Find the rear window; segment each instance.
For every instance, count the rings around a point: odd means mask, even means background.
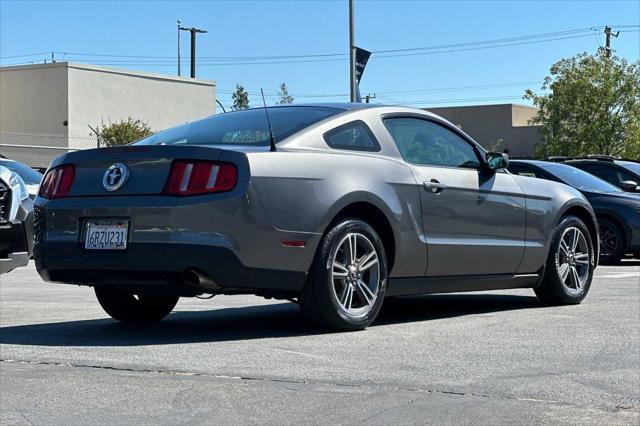
[[[237,145],[270,146],[269,130],[265,110],[260,108],[218,114],[204,119],[166,130],[136,142],[135,145],[168,145],[181,144],[204,145]],[[285,139],[303,129],[332,116],[343,112],[343,110],[325,107],[270,107],[268,111],[276,143]]]

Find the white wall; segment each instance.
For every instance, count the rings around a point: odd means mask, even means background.
[[[91,132],[88,125],[94,127],[100,123],[125,119],[129,116],[146,121],[154,132],[180,124],[215,114],[215,83],[211,81],[198,80],[160,75],[124,71],[83,65],[69,64],[68,85],[69,136],[71,145],[75,136],[89,136]]]
[[[66,67],[55,64],[44,65],[0,68],[0,133],[24,133],[67,136],[68,128],[62,123],[68,118],[67,99],[67,76]],[[62,137],[56,138],[57,146],[67,145]]]

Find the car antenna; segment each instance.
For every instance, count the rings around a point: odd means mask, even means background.
[[[267,106],[266,105],[265,97],[264,96],[263,90],[261,87],[261,92],[263,103],[264,109],[266,116],[270,137],[270,151],[275,153],[276,149],[276,144],[274,136],[271,125]]]

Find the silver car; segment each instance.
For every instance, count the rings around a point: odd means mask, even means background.
[[[93,286],[99,302],[110,316],[124,322],[158,320],[168,315],[180,298],[208,294],[250,294],[295,301],[310,319],[324,327],[343,330],[362,329],[374,321],[386,296],[531,287],[545,304],[580,303],[587,294],[598,259],[598,229],[592,207],[579,192],[565,185],[508,173],[506,154],[488,153],[458,128],[438,116],[417,109],[356,104],[320,104],[259,108],[221,114],[163,131],[125,147],[72,152],[55,160],[47,172],[36,201],[35,261],[39,273],[46,281]]]
[[[33,248],[33,202],[29,194],[27,185],[19,174],[4,166],[4,159],[0,164],[0,275],[9,272],[14,269],[28,264]]]

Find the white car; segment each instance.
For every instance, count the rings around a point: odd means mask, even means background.
[[[1,165],[0,166],[0,274],[6,273],[18,267],[27,265],[33,250],[33,203],[24,180],[16,173]]]

